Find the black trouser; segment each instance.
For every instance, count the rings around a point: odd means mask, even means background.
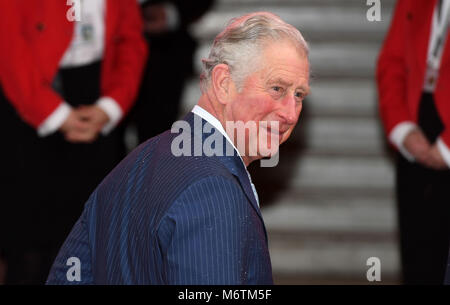
[[[450,228],[450,170],[438,171],[426,168],[417,163],[410,163],[399,154],[397,162],[397,195],[403,279],[405,284],[443,284],[449,248]],[[436,110],[432,94],[423,93],[420,105],[418,124],[430,142],[433,144],[443,129],[443,125]]]
[[[65,141],[63,135],[58,132],[43,138],[38,137],[35,130],[21,121],[12,108],[4,101],[2,108],[8,109],[1,116],[8,115],[9,126],[1,126],[11,133],[8,137],[9,144],[5,148],[11,151],[2,162],[8,162],[5,176],[12,177],[6,201],[1,208],[2,218],[2,244],[8,262],[7,283],[44,283],[52,263],[60,247],[81,213],[84,205],[90,194],[106,175],[123,157],[124,150],[121,132],[117,130],[106,136],[101,136],[92,144],[73,144]],[[60,70],[57,88],[66,101],[73,106],[84,104],[92,104],[100,97],[100,63],[74,69]]]

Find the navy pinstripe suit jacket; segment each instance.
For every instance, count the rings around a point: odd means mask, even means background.
[[[125,158],[101,183],[89,198],[82,214],[63,245],[53,265],[46,284],[272,284],[272,273],[265,227],[244,166],[239,156],[186,156],[176,157],[171,152],[171,141],[178,135],[166,132],[143,143]],[[81,280],[69,281],[67,274],[75,270],[68,260],[72,257],[79,258]],[[192,137],[196,136],[193,131],[194,114],[190,113],[184,118],[192,128]],[[202,142],[209,136],[203,133]],[[202,119],[202,124],[210,124]]]

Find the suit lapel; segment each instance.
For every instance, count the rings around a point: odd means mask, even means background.
[[[239,156],[222,156],[224,157],[219,157],[221,161],[228,169],[233,175],[237,177],[245,193],[251,204],[262,221],[262,216],[256,200],[255,195],[251,186],[251,183],[248,176],[244,165],[241,160]]]
[[[114,40],[114,24],[118,17],[118,12],[119,14],[118,7],[118,3],[114,0],[105,0],[104,2],[105,26],[105,35],[104,40],[105,46],[109,45],[109,43],[113,38]]]
[[[412,37],[414,37],[414,51],[417,52],[415,57],[417,61],[418,66],[420,67],[421,75],[425,75],[426,64],[427,60],[428,48],[432,27],[432,20],[434,12],[434,9],[437,3],[437,0],[433,0],[429,1],[420,1],[411,3],[412,7],[411,11],[408,13],[407,17],[412,24],[411,32],[416,34]]]
[[[221,162],[238,180],[246,196],[254,210],[255,210],[261,221],[264,224],[262,216],[254,194],[251,185],[245,166],[236,151],[223,135],[221,134],[223,142],[223,151],[222,156],[217,157]],[[211,133],[207,133],[203,132],[205,124],[209,124],[208,122],[195,114],[191,112],[185,116],[183,120],[189,123],[191,127],[192,136],[194,139],[197,134],[198,136],[198,130],[196,135],[194,131],[195,127],[194,118],[200,122],[201,122],[201,139],[202,143],[211,135],[215,132],[221,133],[212,126]],[[227,156],[226,151],[233,151],[233,156]],[[266,238],[267,240],[267,234],[265,231]]]
[[[233,175],[237,177],[245,193],[253,208],[256,212],[261,221],[262,226],[264,230],[265,240],[268,241],[267,233],[260,209],[258,205],[246,170],[244,165],[239,156],[225,156],[219,157],[221,161],[228,169]]]

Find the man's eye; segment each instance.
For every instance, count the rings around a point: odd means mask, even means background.
[[[272,89],[277,92],[282,92],[282,88],[278,86],[273,86]]]
[[[302,99],[306,96],[301,92],[296,92],[295,95],[296,98],[298,98]]]

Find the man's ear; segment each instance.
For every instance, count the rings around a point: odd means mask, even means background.
[[[212,87],[217,98],[220,103],[224,105],[228,103],[230,96],[230,90],[232,86],[232,81],[230,73],[229,66],[225,64],[217,64],[213,69],[211,77]]]

